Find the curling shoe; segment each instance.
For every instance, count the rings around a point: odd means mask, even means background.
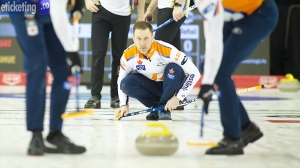
[[[146,119],[149,120],[172,120],[171,116],[170,111],[162,109],[163,110],[160,110],[152,112],[151,113],[147,115]],[[161,102],[157,103],[156,101],[154,105],[152,108],[154,108],[160,106],[164,106],[165,104]]]
[[[32,137],[27,153],[29,155],[43,155],[45,150],[44,142],[43,139],[41,131],[33,131]]]
[[[168,110],[166,110],[162,109],[164,110],[159,110],[158,112],[158,116],[159,116],[158,120],[172,120],[170,111]]]
[[[95,96],[92,96],[87,102],[84,107],[85,108],[89,108],[100,109],[101,107],[101,102],[99,98]]]
[[[59,131],[54,131],[56,132],[50,132],[46,139],[45,144],[47,150],[44,151],[47,153],[56,153],[73,154],[80,154],[85,152],[86,150],[86,148],[85,147],[76,145],[72,142],[65,136]]]
[[[206,152],[207,155],[237,155],[244,154],[243,149],[244,146],[242,138],[241,138],[237,140],[232,139],[227,137],[224,137],[218,144],[217,146],[209,149]]]
[[[117,96],[113,98],[112,98],[110,102],[110,107],[113,108],[119,108],[120,106],[120,101],[118,96]]]
[[[252,143],[259,139],[263,136],[263,134],[260,130],[255,123],[251,122],[250,122],[248,126],[244,129],[242,131],[242,137],[244,145],[245,146],[247,146],[248,143]]]
[[[158,111],[152,111],[154,112],[149,112],[151,113],[147,115],[146,118],[148,120],[158,120],[159,116],[158,115]]]
[[[158,111],[153,111],[149,113],[146,117],[147,120],[158,120],[159,116],[158,115]],[[163,106],[165,104],[158,101],[157,100],[161,99],[159,97],[155,98],[157,99],[154,103],[154,105],[150,108],[154,108],[159,106]]]

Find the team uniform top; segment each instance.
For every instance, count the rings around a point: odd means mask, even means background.
[[[223,0],[223,2],[222,3],[225,10],[226,11],[238,12],[243,13],[249,15],[250,15],[259,7],[260,7],[263,2],[263,0]]]
[[[65,13],[68,0],[60,0],[53,3],[51,3],[50,13],[52,20],[53,25],[56,33],[65,50],[69,52],[75,52],[79,50],[79,44],[72,39],[70,35],[69,23],[69,19]],[[128,16],[131,14],[133,7],[133,0],[99,0],[100,4],[111,13],[122,16]]]
[[[222,60],[223,48],[223,31],[218,29],[223,28],[224,21],[230,21],[232,22],[240,20],[249,15],[255,12],[262,4],[264,0],[202,0],[198,0],[197,3],[197,7],[198,9],[205,19],[204,23],[204,27],[208,28],[204,30],[204,34],[206,41],[205,61],[204,70],[205,74],[203,76],[202,84],[213,84]]]
[[[110,12],[117,15],[124,16],[129,16],[132,12],[133,7],[134,5],[133,0],[100,0],[100,2],[101,6],[102,6]]]
[[[118,84],[120,103],[121,106],[126,104],[127,95],[121,91],[120,86],[121,81],[125,77],[130,73],[139,73],[150,79],[154,81],[163,81],[164,77],[172,78],[176,77],[172,74],[174,73],[173,69],[170,69],[168,74],[164,74],[165,67],[170,63],[175,63],[182,67],[184,72],[189,75],[182,88],[178,91],[177,96],[180,100],[184,99],[200,78],[200,74],[199,71],[192,61],[190,61],[186,55],[173,46],[169,44],[159,40],[154,40],[147,56],[145,56],[139,52],[137,48],[134,44],[127,48],[124,52],[121,58],[120,63],[120,71],[118,80]]]

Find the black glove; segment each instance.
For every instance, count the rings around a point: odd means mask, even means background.
[[[76,0],[75,3],[74,7],[73,8],[70,13],[71,17],[72,18],[73,18],[73,14],[75,11],[79,11],[81,14],[80,18],[78,19],[81,19],[83,15],[83,11],[82,11],[84,4],[84,0]]]
[[[214,93],[214,90],[212,85],[201,85],[201,89],[198,95],[198,98],[201,98],[203,101],[206,114],[208,114],[208,108],[210,100],[212,100],[212,97]]]
[[[76,73],[75,72],[75,70],[76,70],[81,73],[82,73],[81,62],[78,52],[67,52],[67,63],[72,74]]]

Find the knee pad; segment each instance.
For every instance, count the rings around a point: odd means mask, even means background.
[[[129,86],[132,86],[135,80],[135,75],[131,74],[122,79],[120,86],[120,88],[125,94],[129,95],[129,92],[132,92],[130,91],[131,87]]]
[[[126,95],[127,93],[126,84],[122,82],[120,86],[120,88]]]
[[[175,75],[181,78],[184,76],[185,76],[183,69],[178,65],[174,63],[169,63],[166,67],[164,71],[165,77],[167,77],[172,80],[174,80],[175,76]]]

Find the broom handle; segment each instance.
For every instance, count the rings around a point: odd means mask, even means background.
[[[81,13],[79,11],[75,11],[73,14],[73,28],[74,40],[76,44],[77,46],[78,44],[78,50],[79,48],[79,40],[78,35],[79,25],[79,21],[81,18]],[[75,90],[76,104],[76,108],[78,112],[79,110],[79,93],[78,89],[79,85],[79,75],[80,67],[74,67],[75,73],[74,72],[75,82]]]

